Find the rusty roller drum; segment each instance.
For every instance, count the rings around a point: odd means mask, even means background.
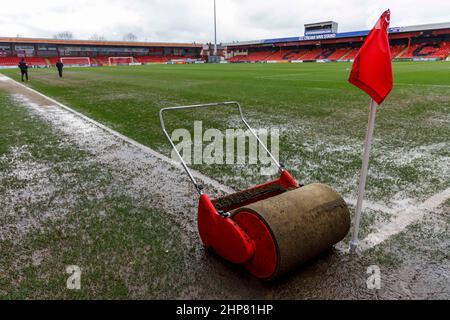
[[[255,254],[251,260],[245,263],[245,267],[254,275],[262,279],[271,280],[288,272],[297,266],[316,256],[343,239],[349,231],[350,225],[350,215],[347,205],[341,196],[329,186],[322,184],[311,184],[300,188],[288,191],[276,196],[236,209],[232,214],[231,218],[251,237],[255,244]]]

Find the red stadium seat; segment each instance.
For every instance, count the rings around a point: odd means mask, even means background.
[[[406,45],[391,45],[390,47],[391,55],[392,59],[396,58],[406,47]]]
[[[347,47],[345,48],[338,48],[334,50],[331,54],[324,58],[331,61],[336,61],[343,57],[345,54],[351,50],[351,49]]]
[[[57,57],[52,57],[48,59],[51,65],[55,65],[59,58]]]
[[[0,57],[0,66],[17,66],[20,60],[20,58],[16,57]]]
[[[289,52],[286,56],[287,57],[289,61],[301,60],[302,56],[304,56],[308,51],[309,50],[300,49],[298,50],[293,50]]]
[[[411,44],[407,50],[402,54],[401,53],[400,58],[433,58],[444,59],[448,56],[450,51],[447,43],[444,42],[439,44],[437,43],[425,43],[427,44],[421,43]]]
[[[439,48],[434,52],[429,55],[429,57],[435,58],[444,59],[448,57],[450,53],[450,43],[446,43],[445,42],[441,43]]]
[[[97,62],[100,66],[106,65],[109,65],[109,60],[107,56],[98,56],[95,58]]]
[[[301,60],[306,61],[310,61],[318,59],[318,56],[321,54],[322,50],[321,48],[314,48],[316,49],[309,50],[306,54],[301,57]]]
[[[25,59],[26,63],[30,66],[34,66],[43,67],[47,66],[48,64],[45,58],[39,57],[26,57]]]
[[[139,56],[134,58],[141,63],[145,64],[146,63],[163,63],[167,62],[167,58],[163,56]]]
[[[228,59],[229,62],[253,62],[276,61],[293,61],[297,60],[310,61],[318,60],[343,61],[354,60],[360,48],[342,47],[344,48],[328,48],[300,49],[293,50],[283,49],[278,49],[275,51],[263,51],[249,52],[248,55],[240,55],[234,56]],[[407,46],[403,44],[395,45],[390,46],[391,55],[393,59],[398,57],[407,58],[411,58],[420,56],[425,57],[444,59],[450,54],[450,44],[444,42],[439,45],[438,48],[436,44],[428,45],[421,45],[417,44],[412,46],[406,50]]]
[[[234,56],[228,59],[229,62],[236,62],[240,61],[243,56],[241,55],[236,55],[238,56]]]
[[[354,60],[360,48],[351,48],[346,54],[342,56],[339,60],[343,61]]]
[[[257,51],[259,52],[254,52],[247,54],[249,55],[243,56],[240,60],[240,61],[253,62],[259,62],[266,61],[268,60],[266,59],[274,53],[271,51]]]
[[[270,56],[266,57],[267,61],[289,61],[288,56],[291,51],[292,50],[281,49],[273,52]]]

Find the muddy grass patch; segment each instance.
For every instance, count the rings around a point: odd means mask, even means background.
[[[3,152],[0,156],[1,173],[0,177],[1,213],[0,236],[0,254],[2,258],[0,265],[0,297],[9,299],[14,298],[152,298],[173,297],[185,283],[186,279],[179,270],[185,267],[186,256],[190,251],[185,246],[186,241],[177,226],[162,213],[127,195],[128,189],[119,187],[124,185],[122,179],[113,178],[114,173],[107,163],[101,161],[93,154],[76,146],[68,136],[58,134],[43,120],[4,94],[0,94],[3,117],[1,117],[3,137],[7,137],[1,144]],[[78,265],[82,270],[82,290],[72,291],[65,288],[68,275],[65,271],[66,265]]]
[[[3,257],[1,286],[4,290],[3,298],[108,298],[168,298],[184,286],[186,280],[181,273],[187,250],[183,246],[176,228],[167,223],[158,212],[136,207],[127,199],[110,197],[99,201],[83,203],[61,221],[48,223],[42,226],[40,232],[31,233],[21,243],[2,242],[1,252]],[[82,274],[81,291],[67,290],[66,285],[68,275],[65,271],[67,265],[76,265],[81,268]]]
[[[382,283],[392,291],[398,292],[400,298],[407,299],[415,298],[426,299],[450,299],[450,283],[448,279],[448,270],[450,270],[450,236],[450,208],[445,204],[432,212],[428,212],[421,221],[410,225],[402,232],[392,237],[381,245],[366,252],[367,258],[377,264],[384,266],[382,270]],[[422,241],[417,241],[418,237]]]

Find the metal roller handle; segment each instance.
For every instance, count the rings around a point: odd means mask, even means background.
[[[180,154],[165,127],[164,118],[164,113],[168,111],[178,110],[182,110],[198,108],[205,108],[221,106],[236,106],[239,112],[240,117],[242,121],[263,148],[267,153],[280,170],[280,172],[284,170],[283,166],[281,165],[268,149],[265,145],[259,138],[244,118],[242,109],[239,103],[234,101],[229,102],[225,102],[204,104],[191,105],[187,106],[179,106],[164,108],[161,109],[159,114],[160,118],[161,127],[169,142],[180,160],[182,165],[196,189],[201,196],[202,192],[202,187],[198,184],[196,180],[192,174],[188,166]]]

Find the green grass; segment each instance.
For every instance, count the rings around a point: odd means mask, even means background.
[[[63,102],[107,124],[141,142],[157,148],[166,144],[159,128],[158,109],[165,106],[235,100],[239,101],[256,120],[270,119],[272,124],[283,124],[288,119],[319,119],[333,117],[335,121],[333,133],[349,135],[349,130],[359,138],[363,137],[366,117],[367,96],[346,82],[351,64],[337,63],[333,64],[294,64],[272,65],[251,64],[229,65],[190,65],[130,67],[71,69],[66,70],[64,79],[58,79],[53,69],[32,70],[30,86]],[[379,126],[399,126],[404,118],[420,118],[436,112],[446,114],[449,108],[448,93],[450,89],[449,64],[445,62],[421,63],[394,63],[396,87],[380,111]],[[212,124],[219,123],[224,119],[212,120],[205,111],[205,120]],[[18,78],[16,70],[2,70],[5,74]],[[380,130],[378,134],[382,136],[391,133]]]
[[[298,179],[308,183],[317,181],[330,184],[350,199],[356,196],[358,174],[361,166],[362,146],[366,132],[369,97],[346,81],[351,67],[350,63],[335,63],[325,64],[305,63],[299,64],[160,65],[131,67],[78,68],[66,69],[64,79],[59,79],[54,69],[31,70],[28,85],[64,103],[94,119],[126,135],[165,154],[170,155],[170,148],[160,129],[158,114],[160,108],[170,106],[235,100],[241,103],[249,121],[256,128],[278,127],[282,130],[280,150],[280,158]],[[446,62],[394,62],[394,89],[377,114],[375,137],[371,160],[371,168],[367,188],[367,199],[389,205],[395,200],[411,198],[421,201],[441,190],[450,187],[448,162],[450,154],[448,145],[450,133],[450,64]],[[169,118],[168,127],[192,130],[193,120],[204,120],[204,128],[212,127],[222,129],[235,126],[237,118],[233,110],[216,110],[210,111],[176,112]],[[202,165],[195,168],[233,187],[239,189],[269,179],[258,174],[258,166],[234,166]],[[7,75],[18,78],[17,70],[1,70]]]
[[[93,160],[88,152],[80,150],[69,140],[53,131],[49,124],[29,112],[5,93],[0,90],[0,299],[88,299],[151,298],[174,297],[185,284],[186,279],[182,273],[189,250],[180,238],[180,229],[167,219],[167,215],[132,199],[117,187],[110,168]],[[79,265],[81,269],[81,290],[68,290],[65,284],[69,276],[65,271],[67,265]]]

